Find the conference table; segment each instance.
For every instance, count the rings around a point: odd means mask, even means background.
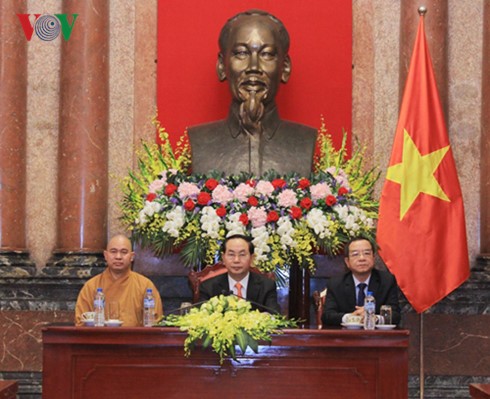
[[[43,399],[144,398],[264,398],[395,399],[408,398],[408,352],[409,330],[374,331],[335,329],[330,330],[288,329],[272,337],[272,343],[262,342],[256,354],[249,349],[235,360],[226,358],[221,366],[218,356],[210,350],[197,346],[189,357],[185,357],[183,346],[186,334],[173,327],[129,328],[49,326],[42,331],[43,349]]]

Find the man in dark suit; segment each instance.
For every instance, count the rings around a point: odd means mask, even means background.
[[[346,321],[347,314],[352,314],[364,317],[364,309],[363,302],[367,291],[372,291],[376,301],[376,314],[379,314],[381,305],[390,305],[392,309],[392,324],[399,324],[401,317],[398,296],[398,286],[395,278],[391,273],[375,270],[374,265],[375,246],[368,240],[360,236],[351,240],[346,247],[345,262],[349,271],[344,275],[331,278],[327,284],[327,293],[324,313],[322,317],[323,325],[337,326]]]
[[[272,169],[281,174],[296,172],[305,177],[310,176],[317,132],[314,128],[281,119],[276,106],[275,98],[281,83],[286,83],[289,79],[291,71],[291,61],[288,53],[290,40],[288,32],[280,20],[268,13],[260,10],[250,10],[238,14],[230,19],[224,26],[219,36],[219,51],[216,69],[220,81],[228,81],[232,98],[228,119],[191,127],[188,131],[191,147],[193,172],[201,174],[216,170],[226,174],[236,174],[247,172],[259,176]]]
[[[233,235],[225,239],[223,246],[222,254],[223,262],[228,272],[212,278],[201,283],[199,289],[200,296],[198,301],[204,301],[209,299],[214,296],[231,293],[250,301],[253,309],[257,309],[261,311],[280,313],[280,308],[277,301],[277,294],[275,281],[257,273],[251,273],[250,268],[253,262],[254,252],[254,247],[252,242],[247,236],[239,235]]]

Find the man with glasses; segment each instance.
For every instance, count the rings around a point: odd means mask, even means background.
[[[199,301],[204,301],[221,294],[227,295],[230,294],[236,295],[251,302],[252,308],[271,313],[280,313],[280,308],[277,301],[277,294],[275,281],[261,274],[250,272],[254,257],[254,245],[249,237],[237,234],[226,238],[223,244],[222,251],[222,260],[228,272],[204,281],[200,284],[199,289],[200,294]]]
[[[332,277],[327,284],[327,293],[324,313],[322,317],[323,325],[337,326],[345,322],[350,314],[364,317],[364,299],[367,292],[372,291],[376,301],[376,314],[379,314],[382,305],[390,305],[392,309],[392,324],[399,324],[401,317],[398,296],[398,287],[395,277],[390,273],[374,269],[375,247],[370,241],[362,237],[355,237],[345,246],[345,262],[349,271],[341,276]]]

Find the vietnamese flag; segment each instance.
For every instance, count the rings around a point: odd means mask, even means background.
[[[380,255],[390,270],[396,277],[400,287],[407,299],[417,312],[423,312],[442,299],[464,282],[469,277],[469,262],[465,224],[463,201],[451,147],[448,137],[429,52],[426,41],[423,16],[421,15],[401,107],[398,124],[396,129],[393,148],[381,196],[377,237]]]

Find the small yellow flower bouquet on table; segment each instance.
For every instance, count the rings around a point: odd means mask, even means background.
[[[199,307],[191,308],[186,315],[169,315],[158,324],[165,326],[176,326],[188,333],[184,344],[185,356],[190,356],[197,342],[201,340],[203,348],[211,347],[220,357],[220,365],[226,357],[230,356],[237,361],[235,346],[239,347],[244,354],[248,346],[257,354],[260,341],[272,342],[272,334],[280,334],[282,328],[297,328],[297,321],[288,319],[282,315],[262,313],[257,310],[252,310],[250,302],[237,297],[220,295],[212,298]]]

